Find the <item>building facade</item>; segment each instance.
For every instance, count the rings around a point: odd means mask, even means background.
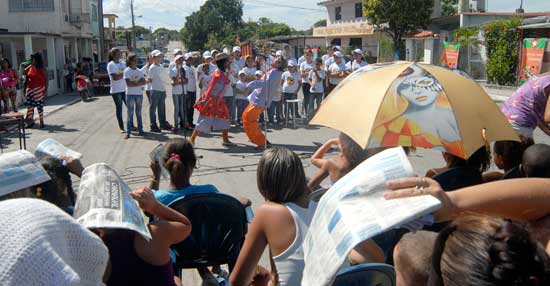
[[[349,53],[356,48],[361,48],[364,52],[367,58],[376,58],[378,53],[378,43],[380,35],[374,28],[363,15],[362,0],[328,0],[317,4],[323,6],[327,9],[326,19],[327,23],[326,27],[313,28],[313,37],[324,37],[326,41],[326,45],[339,45],[343,48],[345,53]]]
[[[94,59],[92,45],[99,37],[99,21],[94,21],[93,16],[98,14],[98,0],[2,0],[0,4],[0,56],[9,59],[13,66],[17,66],[22,62],[29,58],[32,53],[42,52],[49,74],[49,94],[62,94],[64,87],[63,74],[64,64],[69,60],[80,61],[84,56]]]

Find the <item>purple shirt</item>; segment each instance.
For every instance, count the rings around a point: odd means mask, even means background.
[[[537,78],[531,79],[522,86],[502,105],[501,109],[504,114],[513,127],[521,127],[535,130],[539,123],[544,122],[544,114],[548,98],[543,90],[550,85],[550,75]]]
[[[273,97],[277,95],[280,84],[282,73],[279,69],[273,69],[268,71],[266,76],[263,79],[250,82],[247,86],[247,89],[251,90],[253,89],[252,93],[248,97],[249,102],[256,106],[265,107],[269,107],[271,103]]]

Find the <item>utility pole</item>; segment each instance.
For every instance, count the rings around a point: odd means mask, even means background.
[[[132,26],[133,32],[132,45],[133,45],[132,49],[134,52],[137,47],[136,44],[136,37],[137,37],[135,25],[134,9],[133,6],[133,0],[131,0],[131,8]]]

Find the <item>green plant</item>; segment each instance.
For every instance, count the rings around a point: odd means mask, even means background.
[[[489,82],[496,83],[503,85],[510,85],[516,83],[516,73],[518,65],[520,38],[520,31],[515,28],[522,24],[519,19],[513,19],[511,20],[502,20],[491,22],[484,26],[485,38],[485,44],[487,51],[487,78]]]
[[[468,46],[470,44],[476,47],[480,45],[480,41],[478,37],[479,29],[477,28],[459,28],[453,32],[453,40],[461,46],[464,47]]]

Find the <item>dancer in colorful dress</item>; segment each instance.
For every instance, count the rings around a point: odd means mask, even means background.
[[[279,92],[278,89],[280,85],[281,78],[284,67],[284,57],[277,57],[272,61],[271,68],[272,69],[265,73],[263,79],[250,82],[247,86],[248,89],[254,91],[248,96],[249,104],[243,113],[243,126],[246,133],[251,142],[261,148],[270,146],[270,142],[266,140],[266,138],[259,125],[259,119],[265,108],[270,106],[273,98]]]
[[[230,63],[228,55],[224,53],[218,53],[214,59],[218,69],[213,74],[206,93],[202,95],[195,105],[195,107],[200,113],[195,129],[190,139],[191,142],[194,146],[196,138],[202,133],[207,133],[220,130],[222,131],[222,145],[227,146],[235,145],[229,140],[228,130],[230,129],[230,114],[223,98],[226,88],[231,88],[228,74],[230,71]]]
[[[8,99],[11,103],[14,112],[17,112],[16,98],[17,94],[16,89],[16,83],[18,78],[17,73],[12,67],[8,59],[2,59],[1,66],[0,77],[2,84],[2,92],[0,95],[4,104],[4,111],[5,113],[9,112]]]
[[[26,91],[26,97],[28,108],[25,121],[27,122],[27,128],[32,128],[34,125],[34,109],[37,109],[39,116],[40,123],[39,128],[44,128],[43,111],[44,102],[47,95],[48,85],[48,76],[47,71],[44,66],[42,55],[39,53],[31,54],[31,65],[25,69]]]

